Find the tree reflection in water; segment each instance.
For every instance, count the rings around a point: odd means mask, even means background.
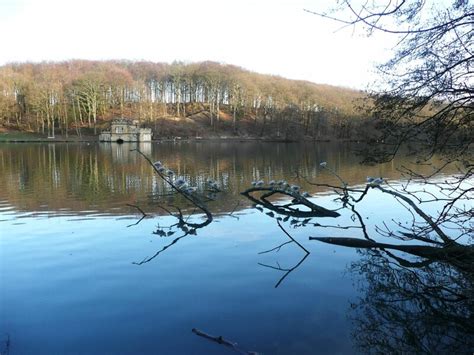
[[[422,182],[423,188],[408,189],[411,179],[402,187],[385,186],[386,182],[381,178],[368,178],[365,188],[352,188],[331,170],[341,182],[340,187],[321,184],[314,185],[331,187],[337,194],[342,209],[351,213],[351,223],[322,225],[311,218],[300,221],[299,219],[317,211],[323,213],[316,217],[339,217],[339,212],[322,209],[291,189],[272,186],[259,186],[246,190],[242,195],[271,211],[266,214],[277,219],[278,224],[293,217],[292,223],[294,227],[314,226],[318,229],[329,228],[333,231],[350,230],[360,232],[361,238],[345,237],[308,237],[312,240],[358,249],[363,258],[351,265],[350,270],[359,276],[359,287],[363,296],[352,305],[353,337],[359,349],[366,353],[472,353],[474,346],[474,256],[471,196],[473,188],[467,174],[450,182],[437,183],[426,180]],[[408,221],[394,220],[380,220],[380,225],[366,226],[366,211],[358,211],[359,204],[372,192],[393,197],[411,217]],[[283,204],[268,200],[276,193],[283,193],[293,199]],[[305,260],[307,254],[293,269],[286,269],[287,273],[277,284],[281,283],[285,277]],[[427,190],[425,186],[439,188],[437,195]],[[434,216],[427,212],[431,203],[435,203]],[[389,243],[384,241],[396,240],[405,242],[397,244]],[[261,193],[258,198],[251,194],[257,191]],[[322,168],[329,169],[326,163],[321,163]],[[280,248],[288,242],[270,251]],[[386,239],[380,242],[377,238]]]
[[[159,205],[158,207],[163,210],[170,216],[175,218],[176,222],[167,226],[158,226],[153,234],[163,237],[169,237],[178,233],[171,242],[164,246],[151,256],[145,257],[142,261],[132,263],[136,265],[142,265],[151,261],[182,239],[190,235],[197,235],[198,230],[207,226],[213,221],[213,215],[207,206],[205,201],[210,199],[202,196],[197,193],[197,188],[189,186],[184,178],[174,176],[174,172],[166,168],[161,162],[152,162],[150,158],[139,150],[134,149],[145,158],[157,174],[164,182],[170,186],[173,192],[183,197],[188,203],[192,207],[192,211],[188,214],[183,213],[182,207],[174,206],[167,207]],[[193,216],[197,211],[205,217],[203,221],[194,221]],[[210,189],[213,194],[219,191],[217,184],[211,182]],[[142,213],[142,217],[137,223],[144,219],[148,215],[138,206],[131,206],[136,208]],[[177,211],[172,213],[171,208]]]
[[[474,292],[473,281],[474,249],[472,245],[472,208],[468,202],[472,188],[468,180],[460,181],[468,185],[457,190],[458,197],[450,195],[449,201],[440,210],[435,218],[420,207],[430,202],[442,201],[426,190],[409,191],[408,184],[402,188],[386,187],[383,179],[370,178],[364,188],[351,188],[338,176],[341,186],[329,186],[337,192],[340,206],[337,211],[319,206],[294,185],[258,183],[241,193],[259,210],[275,220],[281,230],[289,240],[259,254],[274,252],[289,244],[294,244],[305,253],[292,267],[275,266],[259,263],[259,265],[284,272],[274,287],[281,285],[285,278],[305,261],[310,252],[285,229],[283,223],[289,223],[293,228],[312,227],[321,230],[346,230],[359,231],[362,238],[336,237],[308,237],[311,240],[358,249],[362,257],[350,266],[351,271],[359,276],[360,299],[352,304],[350,315],[354,326],[353,337],[356,344],[363,353],[471,353],[474,348]],[[159,227],[154,233],[162,237],[174,236],[173,240],[153,255],[135,264],[140,265],[149,262],[187,235],[196,235],[198,229],[203,228],[213,222],[213,216],[203,199],[193,191],[183,189],[178,179],[172,178],[162,169],[142,154],[163,180],[192,205],[194,212],[184,214],[180,207],[159,207],[177,219],[175,223],[165,227]],[[367,226],[365,214],[358,210],[359,205],[372,191],[393,197],[413,218],[406,223],[392,219],[391,223],[381,220],[381,225]],[[351,223],[323,224],[315,222],[315,218],[329,217],[331,221],[341,216],[342,211],[351,213]],[[204,221],[192,222],[189,218],[198,210]],[[385,242],[397,239],[405,243],[397,244]],[[283,195],[284,199],[274,199],[278,195]],[[386,238],[382,241],[376,241],[377,237]],[[423,194],[430,199],[422,199]]]
[[[341,204],[353,212],[353,219],[361,229],[363,238],[309,237],[313,240],[359,249],[363,257],[351,265],[351,271],[361,276],[360,284],[361,298],[352,305],[353,336],[358,347],[365,353],[472,353],[474,346],[474,248],[472,244],[473,230],[472,220],[473,212],[469,198],[473,190],[467,175],[454,179],[457,188],[452,189],[450,183],[439,183],[422,180],[423,188],[408,189],[411,179],[402,188],[382,187],[385,182],[381,179],[375,183],[370,177],[364,190],[350,189],[345,185],[339,187]],[[369,229],[356,207],[373,189],[385,196],[392,196],[411,215],[411,220],[403,221],[394,219],[390,222],[382,219],[381,225]],[[376,241],[376,237],[405,242],[396,244]],[[440,190],[435,195],[425,188],[435,186]],[[436,207],[428,214],[429,203],[434,203]],[[449,195],[443,194],[448,189]]]
[[[327,209],[312,202],[306,194],[300,192],[299,186],[295,185],[290,185],[283,180],[279,182],[270,182],[268,186],[264,186],[264,181],[255,182],[253,187],[245,190],[241,194],[254,203],[255,208],[262,212],[267,210],[266,215],[275,219],[280,229],[289,240],[273,248],[259,253],[263,254],[280,251],[283,246],[290,244],[296,244],[304,253],[302,257],[291,267],[283,267],[278,263],[274,266],[262,263],[258,263],[259,265],[283,272],[283,276],[275,283],[275,289],[284,281],[287,276],[301,266],[306,259],[311,253],[300,243],[283,227],[282,223],[289,222],[293,228],[304,227],[308,225],[314,217],[324,217],[335,218],[341,215],[338,212]],[[279,203],[280,199],[284,197],[283,203]],[[289,197],[290,201],[286,201]]]
[[[360,261],[353,263],[350,268],[351,272],[361,275],[362,279],[359,285],[362,296],[352,307],[351,318],[354,326],[352,334],[357,346],[365,353],[466,353],[471,354],[474,347],[474,316],[473,271],[466,269],[462,270],[448,262],[435,262],[425,265],[406,267],[395,261],[380,250],[364,250]]]
[[[283,276],[279,279],[275,285],[275,289],[283,282],[288,275],[299,267],[306,259],[310,254],[310,252],[288,233],[281,224],[280,219],[277,218],[277,223],[279,227],[289,239],[289,241],[283,243],[271,249],[265,251],[259,252],[260,255],[276,251],[277,252],[284,246],[288,244],[295,243],[299,248],[303,250],[304,254],[300,260],[290,268],[283,268],[278,264],[274,266],[262,263],[257,263],[262,266],[284,272]]]

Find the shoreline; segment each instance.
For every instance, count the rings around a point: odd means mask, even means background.
[[[364,143],[364,141],[353,139],[335,139],[337,138],[315,139],[310,137],[299,139],[281,139],[269,137],[255,137],[221,136],[213,136],[209,137],[197,137],[187,138],[177,137],[154,139],[149,142],[124,142],[127,143],[150,143],[173,142],[221,142],[225,141],[240,142],[254,142],[277,143],[300,143],[304,142],[327,143]],[[121,144],[114,142],[100,142],[97,135],[86,135],[79,137],[75,136],[71,137],[57,136],[53,138],[38,136],[34,134],[22,133],[15,133],[11,134],[6,132],[0,132],[0,144],[5,143],[98,143]]]
[[[159,143],[172,142],[176,143],[181,142],[222,142],[226,141],[237,142],[252,142],[275,143],[305,143],[309,142],[320,143],[366,143],[360,140],[320,139],[305,139],[297,140],[266,138],[249,138],[241,137],[237,138],[223,137],[211,137],[209,138],[203,138],[197,139],[193,138],[185,139],[160,139],[144,142],[125,142],[123,143],[99,141],[98,139],[86,139],[82,138],[78,139],[58,138],[59,139],[37,138],[36,139],[26,138],[0,139],[0,144],[36,143],[88,143],[116,144],[139,143]]]

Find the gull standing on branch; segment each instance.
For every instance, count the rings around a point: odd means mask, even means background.
[[[368,176],[366,181],[368,185],[372,186],[372,187],[381,185],[384,181],[382,177],[375,178],[373,177]]]

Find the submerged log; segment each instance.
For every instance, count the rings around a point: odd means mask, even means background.
[[[375,248],[385,250],[385,249],[396,250],[434,261],[439,261],[448,262],[464,269],[474,270],[474,246],[463,245],[457,244],[440,247],[436,247],[427,245],[401,245],[375,242],[374,241],[356,238],[338,237],[309,237],[309,240],[315,240],[330,244],[355,248],[366,249],[373,249]]]

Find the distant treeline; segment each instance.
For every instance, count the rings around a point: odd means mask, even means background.
[[[189,118],[180,122],[184,125],[194,121],[200,123],[195,133],[227,131],[236,135],[251,134],[256,136],[295,137],[307,136],[322,139],[326,137],[351,138],[367,132],[366,122],[356,108],[361,104],[365,96],[363,92],[303,81],[290,80],[279,77],[254,73],[235,66],[211,62],[189,63],[175,62],[171,64],[147,62],[70,60],[63,62],[51,62],[10,64],[0,67],[0,125],[7,128],[33,131],[45,134],[80,134],[83,127],[95,131],[113,117],[129,117],[141,120],[143,124],[156,127],[168,118]]]

